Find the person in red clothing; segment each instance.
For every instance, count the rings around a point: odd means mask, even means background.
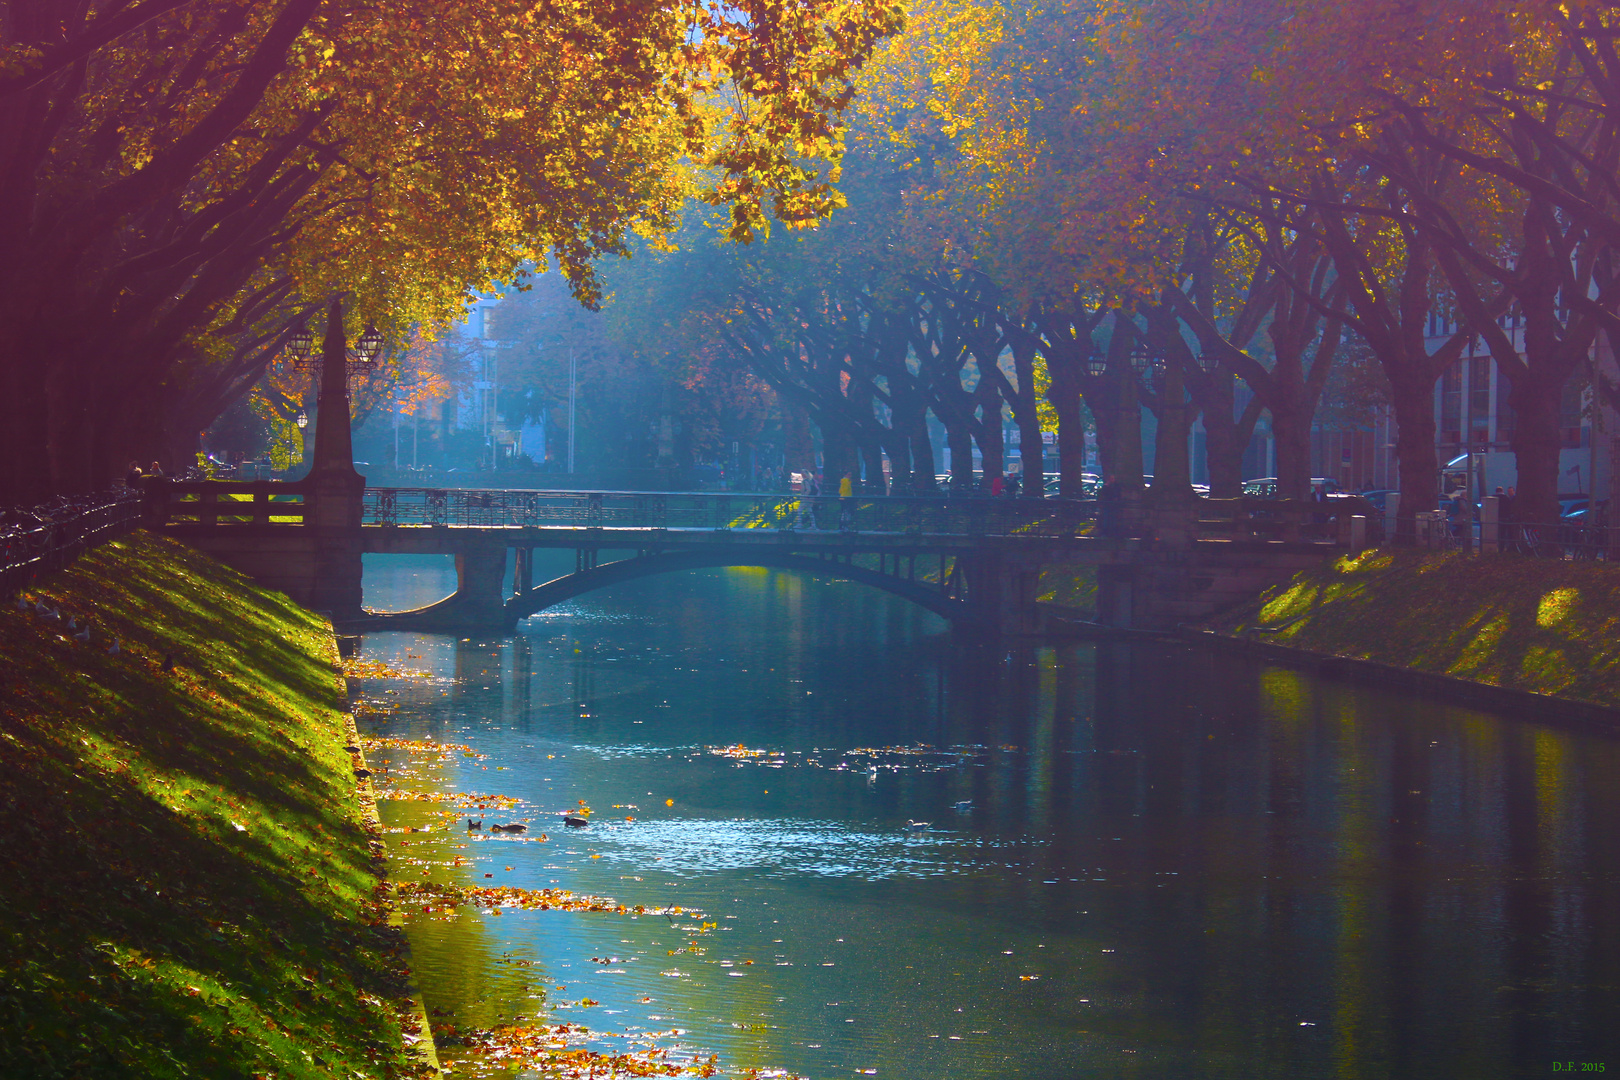
[[[1003,494],[1004,486],[1004,479],[1002,475],[998,474],[992,479],[990,487],[990,494],[994,497],[999,497]]]

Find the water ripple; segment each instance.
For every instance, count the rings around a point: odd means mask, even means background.
[[[1005,873],[1008,849],[1034,847],[1037,841],[996,841],[979,837],[941,833],[910,834],[851,830],[838,822],[777,819],[741,820],[688,820],[648,822],[610,833],[612,846],[602,845],[602,857],[642,867],[658,857],[660,872],[695,875],[723,871],[749,870],[775,876],[799,875],[870,880],[963,876],[981,873]]]

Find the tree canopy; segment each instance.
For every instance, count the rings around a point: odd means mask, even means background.
[[[592,261],[625,251],[630,235],[668,230],[683,199],[693,195],[728,209],[733,238],[761,236],[771,219],[798,227],[837,206],[837,163],[854,71],[901,15],[882,0],[756,0],[743,4],[598,0],[286,0],[265,4],[180,0],[14,0],[0,9],[0,334],[6,345],[6,498],[87,487],[109,476],[118,454],[183,441],[253,380],[293,326],[335,293],[348,296],[355,321],[374,321],[403,342],[410,326],[453,321],[470,290],[518,278],[527,266],[559,264],[587,304],[599,299]]]

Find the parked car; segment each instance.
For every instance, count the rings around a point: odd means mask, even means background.
[[[1381,514],[1387,514],[1388,510],[1387,498],[1390,494],[1394,493],[1395,489],[1374,489],[1361,492],[1361,497],[1367,500]]]
[[[1336,511],[1347,511],[1352,515],[1360,515],[1366,517],[1366,541],[1372,545],[1380,544],[1384,541],[1386,516],[1384,510],[1363,494],[1331,491],[1327,496],[1329,506]]]
[[[1269,477],[1245,481],[1243,485],[1243,495],[1260,498],[1277,498],[1278,478]],[[1309,481],[1313,490],[1319,487],[1331,495],[1339,491],[1338,481],[1323,477],[1314,477]]]
[[[1081,498],[1095,498],[1099,494],[1102,484],[1101,479],[1096,473],[1082,473],[1081,481],[1082,485]],[[1048,497],[1060,497],[1060,477],[1054,473],[1048,473],[1044,479],[1044,494]]]

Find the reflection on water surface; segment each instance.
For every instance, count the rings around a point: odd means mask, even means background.
[[[433,676],[359,684],[365,733],[464,743],[477,753],[411,765],[402,751],[380,751],[401,786],[510,795],[519,805],[472,816],[530,823],[524,836],[466,832],[464,812],[445,803],[383,803],[390,834],[400,878],[574,890],[650,907],[681,906],[680,917],[525,911],[414,912],[408,926],[427,1003],[462,1028],[539,1015],[617,1035],[675,1031],[676,1061],[716,1052],[725,1068],[772,1067],[811,1077],[1502,1077],[1549,1074],[1553,1060],[1620,1061],[1620,752],[1614,739],[1532,726],[1168,647],[960,643],[932,617],[861,587],[758,571],[707,571],[633,584],[533,618],[510,640],[370,635],[363,652]],[[449,590],[444,569],[398,568],[368,582],[368,603],[399,608]],[[586,801],[592,826],[568,830],[558,816]]]

